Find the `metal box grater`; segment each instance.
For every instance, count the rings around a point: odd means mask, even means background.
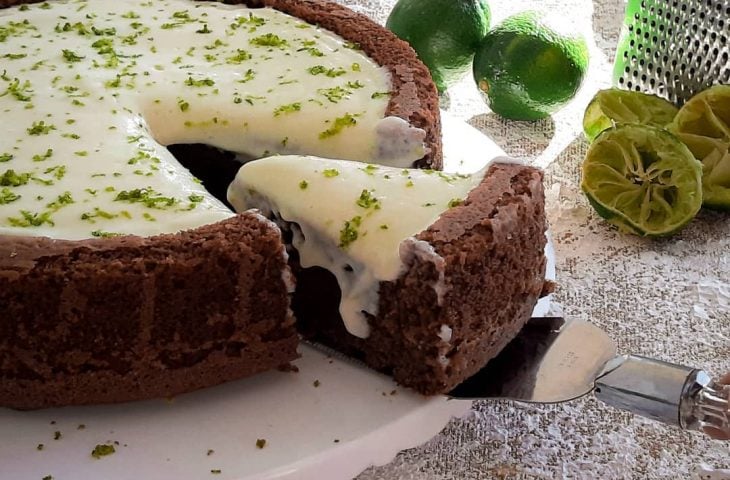
[[[716,83],[730,84],[730,0],[628,0],[624,25],[615,58],[613,80],[617,87],[656,94],[680,105],[696,93]]]

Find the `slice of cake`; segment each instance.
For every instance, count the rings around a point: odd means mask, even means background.
[[[277,222],[290,238],[292,266],[299,283],[292,302],[300,331],[306,336],[362,359],[373,368],[391,373],[398,382],[426,394],[445,393],[479,369],[512,339],[528,319],[545,286],[545,218],[541,171],[516,164],[494,164],[473,175],[455,175],[427,170],[412,170],[306,157],[279,156],[252,162],[242,167],[229,190],[229,200],[239,211],[255,207]]]

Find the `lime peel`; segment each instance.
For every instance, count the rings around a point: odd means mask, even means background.
[[[651,126],[636,124],[626,124],[610,128],[599,135],[589,149],[582,167],[582,177],[581,188],[598,214],[621,230],[643,236],[653,237],[670,235],[685,226],[698,212],[702,203],[702,165],[696,161],[687,147],[667,131]]]
[[[697,160],[702,161],[704,206],[722,210],[730,210],[730,85],[716,85],[695,95],[681,108],[668,128],[684,142]]]
[[[584,133],[590,142],[604,130],[618,124],[627,123],[637,123],[660,127],[664,127],[672,122],[679,109],[668,101],[657,96],[634,91],[622,90],[614,88],[599,91],[587,107],[584,114],[583,125]]]

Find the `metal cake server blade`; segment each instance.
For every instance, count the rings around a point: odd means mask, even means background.
[[[617,356],[615,343],[604,331],[590,323],[576,320],[568,321],[558,317],[532,318],[513,341],[480,371],[448,393],[450,398],[471,399],[503,398],[526,402],[553,403],[571,400],[594,391],[596,398],[614,407],[685,429],[712,428],[717,436],[730,437],[730,385],[722,385],[702,370],[634,355]]]

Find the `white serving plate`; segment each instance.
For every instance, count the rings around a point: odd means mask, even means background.
[[[171,401],[159,400],[105,406],[75,407],[26,412],[0,409],[0,480],[40,480],[51,474],[54,480],[197,480],[350,479],[370,466],[386,464],[401,450],[421,444],[439,432],[452,417],[465,415],[470,409],[472,402],[451,400],[440,397],[427,398],[396,386],[390,378],[337,359],[304,345],[300,349],[302,357],[295,362],[300,372],[273,372],[180,396]],[[444,114],[443,122],[446,169],[450,171],[473,172],[481,168],[486,160],[504,154],[499,147],[475,129]],[[118,442],[115,454],[96,459],[90,455],[96,445]],[[536,309],[536,316],[547,313],[549,299],[542,299]],[[549,247],[549,278],[554,278],[554,255]],[[256,439],[266,439],[265,448],[257,448]],[[61,432],[61,438],[53,440],[56,431]]]

